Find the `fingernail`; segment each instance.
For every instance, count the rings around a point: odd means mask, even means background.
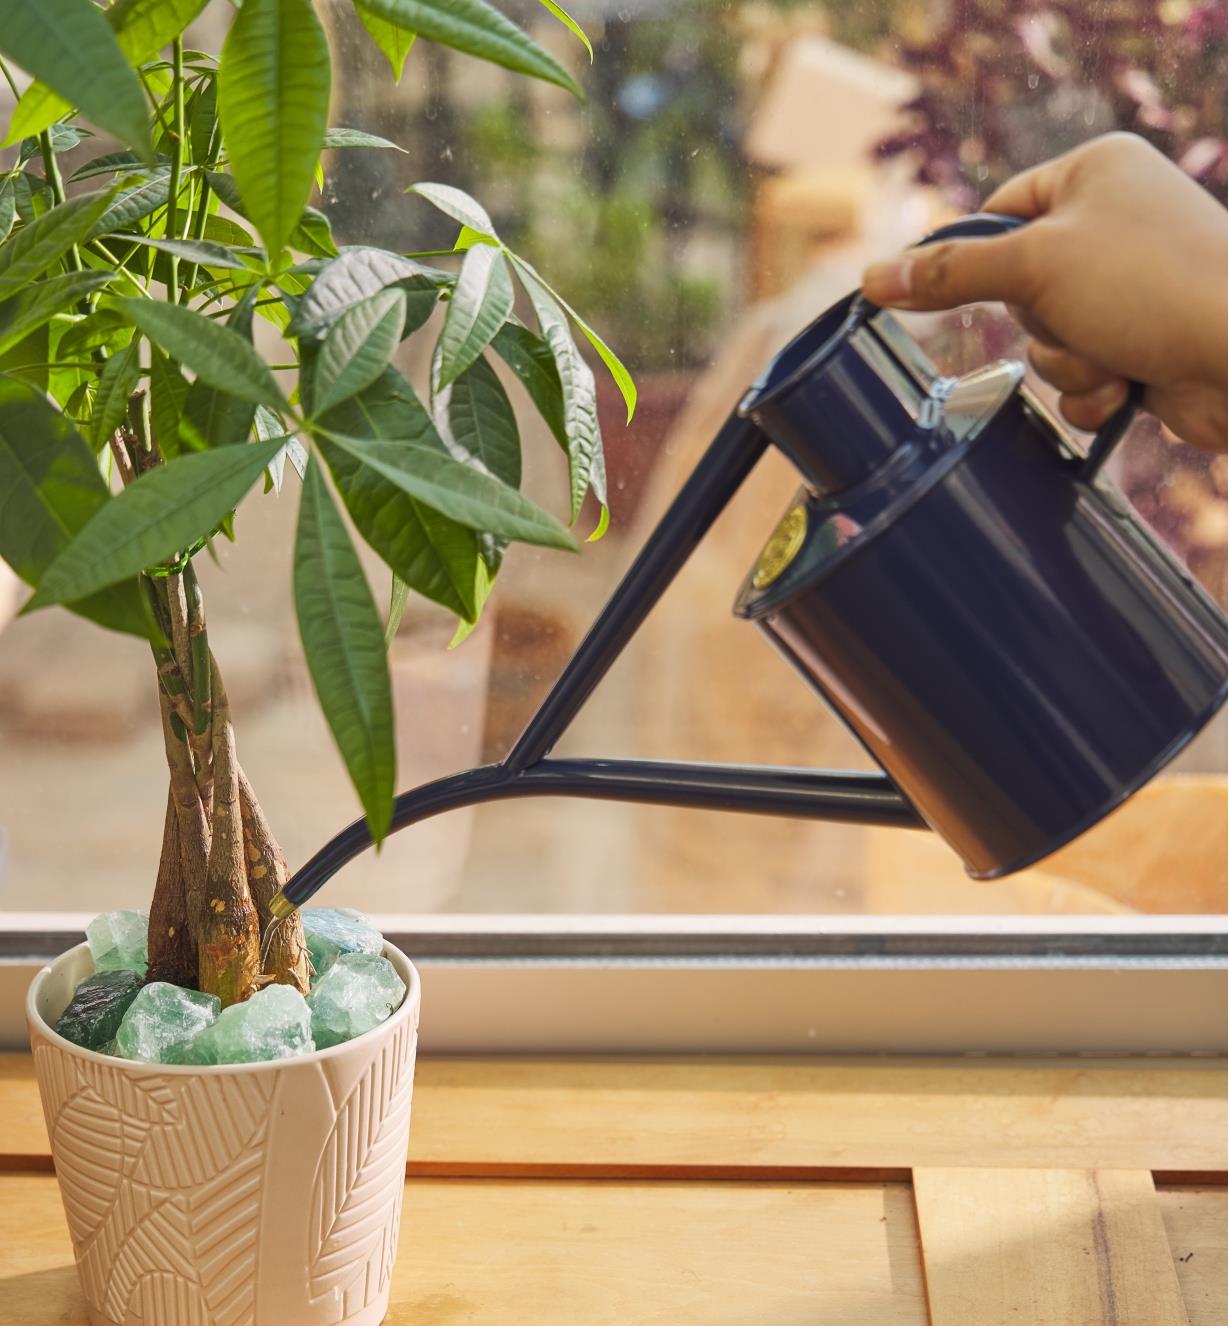
[[[874,263],[868,266],[864,272],[862,289],[867,298],[877,303],[888,304],[908,297],[911,291],[911,282],[913,259],[908,256],[896,260]]]

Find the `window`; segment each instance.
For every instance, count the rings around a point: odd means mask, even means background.
[[[453,227],[403,190],[417,179],[453,182],[482,198],[506,238],[533,259],[624,355],[640,384],[640,409],[626,428],[617,391],[598,377],[611,491],[611,530],[576,558],[519,546],[510,554],[481,627],[451,652],[452,620],[413,600],[391,649],[402,787],[499,758],[524,725],[710,436],[774,350],[854,284],[866,259],[901,248],[941,220],[970,208],[1010,172],[1117,125],[1146,134],[1223,200],[1225,185],[1225,36],[1214,6],[1179,0],[1107,8],[1057,0],[1028,11],[873,0],[856,6],[685,0],[620,7],[598,0],[577,12],[595,38],[588,104],[419,41],[397,90],[348,6],[324,6],[343,89],[331,120],[388,136],[406,151],[333,151],[322,201],[339,241],[426,250],[450,245]],[[536,914],[605,919],[544,923],[553,934],[640,934],[637,962],[653,960],[651,936],[708,933],[696,956],[739,952],[738,935],[855,935],[850,960],[884,952],[865,936],[924,931],[930,957],[961,931],[1136,936],[1140,960],[1211,962],[1223,951],[1225,730],[1223,713],[1174,768],[1119,816],[1054,861],[992,885],[967,881],[955,857],[932,835],[604,803],[539,799],[494,803],[428,821],[347,866],[320,899],[382,913],[440,914],[433,951],[471,957],[500,934],[542,933]],[[8,913],[90,912],[149,899],[165,797],[152,668],[140,646],[57,612],[8,623],[0,632],[0,904]],[[865,753],[729,604],[796,483],[784,460],[767,457],[583,711],[559,753],[872,768]],[[288,596],[293,500],[270,496],[247,503],[216,567],[199,557],[216,649],[225,657],[242,756],[293,867],[359,812],[310,690]],[[1214,595],[1224,601],[1226,460],[1179,447],[1154,421],[1140,420],[1115,478]],[[1019,350],[1019,335],[1001,311],[981,308],[912,324],[929,353],[957,371]],[[566,474],[548,433],[525,424],[526,490],[555,512],[566,507]],[[526,0],[508,7],[563,59],[582,64],[571,36]],[[421,337],[399,365],[421,385],[431,340]],[[1008,957],[1005,941],[965,960]],[[1157,35],[1140,38],[1136,18],[1146,13]],[[1037,923],[972,921],[1003,914]],[[212,43],[207,13],[195,40]]]

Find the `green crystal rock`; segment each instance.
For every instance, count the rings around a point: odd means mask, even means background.
[[[69,1004],[54,1026],[57,1033],[76,1044],[89,1049],[103,1050],[114,1037],[125,1014],[142,986],[143,976],[133,970],[117,969],[95,973],[79,983]]]
[[[216,1020],[190,1038],[169,1046],[163,1053],[162,1062],[178,1064],[221,1064],[257,1062],[292,1057],[312,1052],[311,1015],[303,996],[290,986],[272,984],[257,992],[247,1000],[224,1009]]]
[[[385,1020],[404,998],[406,986],[391,963],[383,957],[368,953],[340,954],[306,997],[311,1013],[312,1035],[317,1048],[322,1049],[349,1040],[370,1030]]]
[[[383,937],[362,912],[348,908],[335,909],[305,909],[301,911],[302,924],[316,979],[321,978],[337,958],[343,954],[356,953],[381,954],[383,949]]]
[[[190,1038],[217,1020],[221,1007],[220,1000],[215,996],[164,982],[151,982],[141,989],[125,1014],[117,1032],[115,1053],[120,1057],[149,1062],[161,1062],[165,1053],[171,1046]]]
[[[112,970],[132,970],[144,975],[148,967],[147,947],[148,913],[140,910],[118,910],[100,914],[87,926],[86,933],[96,972]]]

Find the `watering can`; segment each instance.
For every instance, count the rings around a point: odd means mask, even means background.
[[[994,879],[1033,864],[1083,833],[1159,772],[1218,710],[1226,696],[1226,618],[1101,474],[1143,395],[1139,386],[1082,452],[1023,383],[1024,365],[1005,359],[958,378],[941,376],[897,320],[854,292],[824,313],[776,356],[721,429],[517,742],[502,761],[428,783],[396,798],[393,831],[452,808],[512,797],[570,796],[934,830],[956,851],[974,878]],[[802,484],[737,595],[735,614],[755,622],[882,767],[882,774],[657,761],[550,758],[550,751],[768,447],[778,447],[797,469]],[[275,916],[299,907],[372,839],[361,819],[320,849],[273,900]],[[991,235],[1023,224],[1016,218],[980,213],[944,227],[922,241]]]

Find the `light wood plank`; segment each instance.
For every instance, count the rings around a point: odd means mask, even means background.
[[[453,1181],[411,1181],[407,1186],[398,1263],[387,1326],[708,1326],[836,1326],[926,1326],[926,1313],[911,1196],[906,1185],[728,1185]],[[7,1326],[84,1326],[85,1318],[55,1181],[49,1176],[11,1175],[0,1178],[0,1317]]]
[[[922,1169],[915,1172],[914,1182],[932,1326],[1021,1326],[1188,1326],[1188,1319],[1151,1175],[1147,1171]]]
[[[584,1172],[630,1178],[685,1171],[700,1176],[906,1178],[913,1167],[1146,1168],[1171,1174],[1223,1174],[1226,1169],[1226,1079],[1223,1061],[1106,1061],[846,1058],[805,1060],[423,1060],[417,1073],[410,1152],[412,1173],[526,1176]],[[0,1056],[0,1163],[14,1169],[46,1165],[47,1142],[29,1056]]]
[[[1229,1317],[1229,1259],[1226,1254],[1226,1224],[1229,1213],[1226,1190],[1222,1188],[1158,1187],[1158,1199],[1191,1326],[1224,1326]]]

